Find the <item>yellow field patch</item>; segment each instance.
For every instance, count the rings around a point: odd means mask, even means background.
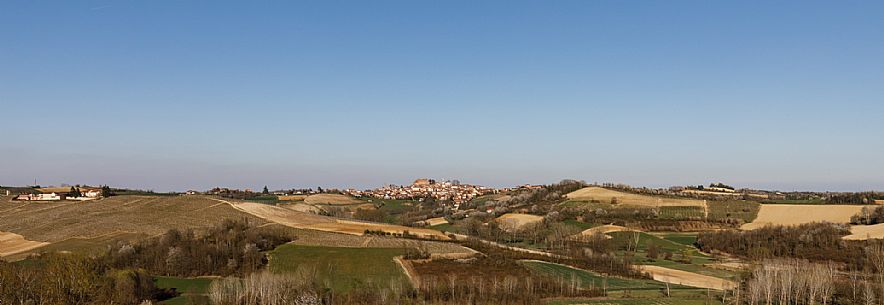
[[[815,222],[849,223],[851,216],[858,214],[864,206],[860,205],[803,205],[781,204],[762,204],[757,217],[754,221],[743,225],[740,229],[749,230],[760,228],[769,225],[796,225]]]
[[[364,202],[350,196],[338,194],[314,194],[316,195],[311,195],[305,198],[304,202],[308,204],[340,205],[345,205],[358,204]]]
[[[587,187],[570,193],[565,196],[569,199],[576,200],[597,201],[603,203],[615,203],[619,205],[629,205],[654,207],[667,206],[693,206],[706,207],[706,203],[704,200],[684,199],[669,198],[641,195],[622,192],[607,189],[599,187]]]
[[[596,234],[605,234],[615,232],[628,231],[635,231],[633,230],[622,226],[612,225],[604,225],[596,227],[584,230],[577,235],[579,237],[588,237],[592,236]],[[605,237],[610,239],[612,236],[605,235]]]
[[[520,229],[525,226],[529,224],[536,223],[543,221],[543,217],[535,215],[527,214],[513,213],[509,213],[501,216],[496,219],[503,229],[508,230],[515,230]]]
[[[283,201],[302,201],[304,200],[309,196],[305,195],[290,195],[286,196],[278,196],[278,200]]]
[[[49,244],[45,242],[32,241],[27,240],[22,236],[18,234],[7,232],[0,232],[0,257],[4,257],[38,248]]]
[[[434,226],[444,224],[448,224],[449,222],[443,217],[439,217],[435,218],[431,218],[426,220],[426,223],[430,226]]]
[[[650,265],[639,265],[640,271],[650,274],[654,280],[662,282],[681,285],[719,290],[733,289],[737,285],[731,281],[723,279],[691,272]]]
[[[880,224],[870,225],[857,225],[851,226],[851,234],[843,237],[843,239],[848,240],[856,240],[879,239],[884,239],[884,223]]]

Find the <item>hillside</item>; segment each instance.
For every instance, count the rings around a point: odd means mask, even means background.
[[[0,203],[0,231],[18,234],[28,240],[53,244],[54,249],[61,250],[96,247],[100,248],[103,243],[121,240],[136,240],[163,233],[170,229],[184,230],[189,229],[199,230],[209,228],[226,219],[246,219],[257,226],[267,221],[236,210],[231,207],[203,197],[191,196],[158,197],[150,196],[116,196],[110,198],[89,202],[24,202],[12,201]]]
[[[795,225],[814,222],[849,223],[851,216],[858,214],[865,206],[859,205],[807,205],[785,204],[762,204],[756,220],[741,226],[741,229],[748,230],[756,229],[769,225]]]
[[[666,198],[661,197],[633,194],[593,186],[586,187],[570,193],[566,195],[567,199],[574,201],[581,201],[605,203],[609,203],[621,205],[645,206],[652,207],[675,206],[686,206],[705,207],[707,203],[703,200],[683,199]]]

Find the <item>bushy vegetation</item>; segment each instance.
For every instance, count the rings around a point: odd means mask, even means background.
[[[830,204],[869,204],[874,203],[875,200],[880,200],[884,199],[884,194],[875,192],[860,192],[858,193],[854,193],[832,194],[827,197],[826,202]]]
[[[884,206],[878,206],[873,209],[868,207],[863,207],[860,213],[851,217],[851,224],[873,225],[874,224],[884,223]]]
[[[794,226],[769,226],[749,231],[724,231],[704,232],[699,234],[696,244],[698,248],[706,252],[715,251],[720,251],[752,259],[785,258],[798,258],[819,261],[831,260],[850,264],[856,266],[862,264],[863,248],[863,242],[849,242],[841,240],[842,236],[849,234],[849,228],[842,225],[823,223],[813,223]]]
[[[162,299],[169,295],[166,291],[156,288],[149,274],[143,269],[115,269],[104,260],[72,254],[46,254],[20,263],[10,263],[0,262],[0,304],[32,304],[55,305],[88,304],[138,304],[145,300]]]
[[[248,274],[256,271],[268,261],[263,253],[292,240],[286,233],[266,230],[251,230],[246,221],[226,220],[198,237],[193,230],[182,231],[171,230],[159,237],[132,245],[128,244],[111,248],[106,255],[112,266],[119,268],[142,268],[156,275],[184,276]]]

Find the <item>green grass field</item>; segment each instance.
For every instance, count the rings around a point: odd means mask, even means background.
[[[626,289],[641,290],[660,290],[665,288],[665,284],[657,281],[646,279],[630,279],[615,277],[607,277],[599,274],[588,272],[584,270],[576,269],[561,265],[544,262],[534,261],[522,261],[521,263],[532,271],[557,278],[561,278],[570,279],[572,274],[578,278],[581,282],[582,286],[586,288],[590,287],[601,288],[604,281],[607,281],[607,286],[609,291],[617,291]],[[677,288],[673,284],[672,289]],[[687,288],[679,286],[678,288]]]
[[[566,220],[562,222],[565,224],[570,225],[579,228],[581,231],[595,227],[600,226],[600,224],[583,222],[575,220],[571,219],[573,220]]]
[[[270,259],[269,268],[272,272],[281,273],[295,272],[299,268],[316,268],[320,282],[328,282],[331,288],[337,291],[347,291],[356,287],[369,287],[374,284],[387,286],[392,281],[409,282],[401,269],[393,260],[394,256],[404,255],[404,249],[392,248],[354,248],[309,246],[286,244],[270,252]]]
[[[705,215],[704,208],[696,206],[665,206],[659,207],[628,205],[615,205],[605,202],[597,202],[582,200],[569,200],[561,203],[564,207],[577,208],[588,210],[602,209],[608,211],[614,211],[629,212],[639,210],[649,214],[654,210],[659,211],[657,219],[678,220],[702,220]]]
[[[688,246],[693,246],[697,239],[697,233],[693,232],[686,233],[676,232],[668,232],[666,233],[654,233],[653,235],[661,238],[665,240],[669,241]]]
[[[198,304],[208,304],[208,298],[206,295],[209,286],[213,280],[209,278],[183,278],[175,277],[158,276],[153,279],[158,288],[169,289],[174,288],[180,295],[174,298],[162,301],[160,304],[173,305]]]
[[[760,209],[760,204],[754,201],[734,200],[727,200],[725,201],[708,201],[707,203],[709,210],[709,218],[713,220],[723,220],[729,218],[740,219],[747,223],[755,219]]]
[[[661,251],[668,251],[676,254],[687,250],[694,258],[704,260],[699,263],[704,263],[711,259],[711,258],[704,254],[700,253],[697,249],[692,246],[663,238],[644,232],[638,232],[639,240],[637,249],[639,253],[645,253],[648,248],[651,244],[658,246]],[[613,232],[608,234],[608,235],[612,236],[614,243],[619,247],[625,249],[626,245],[631,239],[636,232]]]
[[[613,277],[605,277],[601,275],[585,271],[551,263],[532,261],[522,261],[521,263],[534,272],[558,278],[570,279],[572,274],[577,277],[585,288],[592,287],[599,288],[603,280],[607,279],[608,291],[608,297],[595,299],[581,299],[553,300],[546,303],[559,305],[572,304],[588,304],[611,305],[615,304],[630,305],[704,305],[708,304],[717,305],[722,303],[714,299],[718,292],[713,292],[712,299],[706,304],[706,290],[678,285],[670,285],[670,297],[665,296],[665,284],[657,281],[646,279],[628,279]]]
[[[372,198],[372,203],[376,205],[380,205],[380,210],[392,215],[404,213],[410,210],[415,206],[420,204],[420,202],[408,200],[381,199],[380,199]]]
[[[435,226],[430,226],[430,228],[445,232],[452,232],[457,233],[458,231],[457,227],[452,224],[448,223],[444,224],[440,224]]]
[[[659,208],[659,219],[683,220],[694,219],[699,220],[704,218],[705,214],[703,207],[691,206],[664,206]]]
[[[727,279],[737,279],[740,275],[735,272],[707,267],[703,265],[715,262],[714,258],[702,253],[691,245],[697,236],[690,233],[662,233],[655,235],[642,232],[639,236],[638,250],[633,260],[636,264],[651,265],[686,271]],[[610,234],[619,248],[618,254],[626,255],[625,249],[626,245],[632,238],[632,232],[614,232]],[[656,259],[647,258],[647,248],[652,244],[657,245],[661,251],[660,256]],[[662,254],[664,252],[669,252],[673,253],[673,260],[665,260]],[[682,252],[690,258],[690,263],[678,261],[681,257]]]

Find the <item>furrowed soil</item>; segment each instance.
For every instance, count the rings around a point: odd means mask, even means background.
[[[28,240],[44,243],[58,243],[76,248],[84,245],[121,240],[116,236],[125,236],[125,240],[159,235],[173,228],[183,230],[189,229],[200,230],[214,226],[226,219],[246,219],[251,223],[258,225],[265,223],[264,220],[236,210],[227,205],[199,196],[116,196],[95,201],[77,202],[62,201],[58,202],[29,202],[13,201],[0,203],[0,231],[18,234]],[[0,244],[0,252],[25,253],[32,250],[38,250],[42,247],[31,248],[26,251],[16,251],[17,245]],[[65,251],[67,247],[53,247],[54,250]]]

